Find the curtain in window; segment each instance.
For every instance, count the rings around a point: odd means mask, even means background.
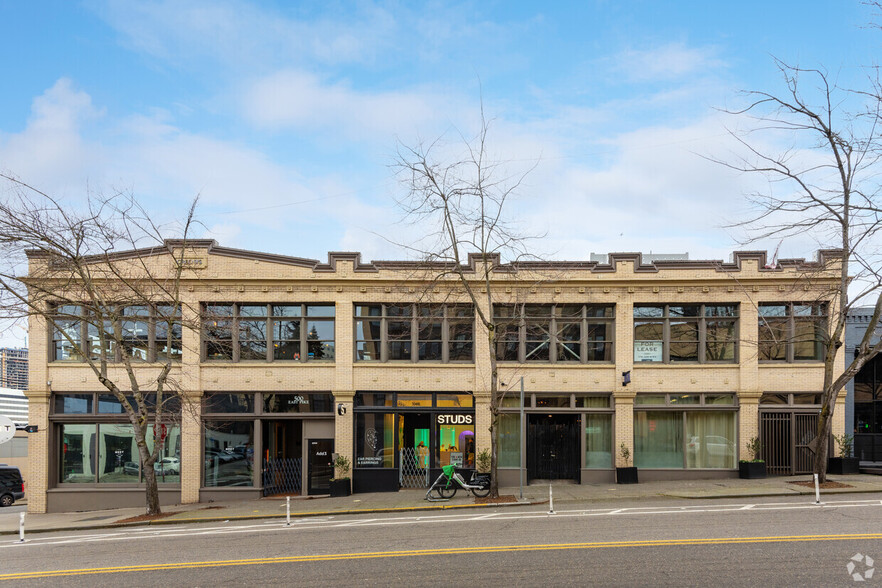
[[[590,414],[586,415],[586,455],[585,468],[603,468],[608,469],[612,467],[611,432],[612,415],[606,414]]]
[[[683,413],[679,411],[669,412],[640,411],[635,413],[635,440],[634,465],[640,468],[683,468]]]
[[[736,453],[735,414],[731,412],[686,412],[686,452],[687,468],[734,468]]]
[[[520,414],[499,414],[499,436],[498,467],[509,467],[516,468],[520,467]]]

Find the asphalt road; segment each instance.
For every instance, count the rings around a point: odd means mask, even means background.
[[[561,507],[552,515],[537,506],[468,511],[436,516],[392,514],[297,519],[288,527],[278,520],[31,535],[23,545],[6,536],[0,544],[0,583],[21,586],[235,586],[247,585],[400,586],[558,586],[579,584],[677,586],[855,586],[854,572],[866,579],[858,585],[882,584],[882,574],[870,576],[867,556],[882,563],[882,495],[853,495],[815,506],[805,497],[720,501],[656,501],[585,510]]]

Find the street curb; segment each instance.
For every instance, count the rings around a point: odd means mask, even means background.
[[[231,521],[275,519],[286,519],[286,513],[274,514],[259,514],[187,518],[166,518],[153,520],[121,523],[108,523],[101,525],[76,525],[38,529],[26,529],[26,536],[30,534],[70,531],[126,528],[130,527],[217,522]],[[319,517],[333,515],[345,515],[379,513],[410,512],[463,509],[473,509],[493,507],[520,506],[528,506],[539,502],[521,502],[451,505],[423,506],[358,509],[350,509],[337,511],[291,512],[291,518],[302,518]],[[7,535],[18,535],[18,530],[12,531],[0,531],[0,536]]]
[[[282,519],[286,517],[285,513],[272,513],[205,517],[167,518],[145,521],[88,525],[75,525],[38,529],[26,529],[26,535],[51,532],[146,527],[160,525],[187,524],[232,521]],[[318,511],[292,512],[291,518],[301,518],[379,513],[447,511],[496,507],[530,506],[549,503],[547,499],[537,499],[518,502],[449,505],[445,504],[379,508],[351,509],[332,511]],[[746,494],[718,494],[702,496],[688,496],[672,494],[657,494],[659,498],[690,500],[738,499],[768,497],[814,496],[814,490],[809,488],[796,490],[776,491]],[[878,489],[828,489],[820,493],[822,497],[832,495],[878,493],[882,492]],[[603,496],[595,500],[587,499],[570,500],[563,498],[558,499],[558,504],[568,504],[606,502],[611,499],[630,500],[629,498]],[[0,536],[18,534],[18,530],[0,531]],[[635,499],[650,497],[635,497]]]

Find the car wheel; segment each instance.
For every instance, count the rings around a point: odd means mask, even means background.
[[[14,501],[14,497],[9,494],[5,494],[0,497],[0,506],[7,507],[13,505]]]

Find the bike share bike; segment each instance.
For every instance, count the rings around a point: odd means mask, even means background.
[[[442,466],[442,473],[429,489],[426,494],[425,499],[431,501],[447,500],[453,497],[459,488],[471,492],[474,496],[482,498],[488,496],[490,492],[490,474],[480,473],[473,471],[469,482],[466,482],[460,474],[455,471],[456,467],[452,465]]]

